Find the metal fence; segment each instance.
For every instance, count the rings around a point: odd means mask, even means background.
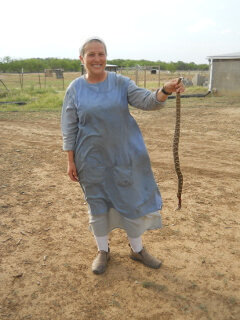
[[[161,87],[161,85],[170,80],[174,78],[181,77],[185,78],[185,80],[189,80],[190,83],[194,76],[198,74],[202,75],[208,79],[209,75],[209,71],[189,71],[191,70],[185,71],[179,70],[172,72],[165,70],[161,70],[160,67],[140,67],[138,68],[129,68],[119,69],[118,72],[130,78],[140,87],[151,89],[155,89]]]
[[[72,81],[83,74],[80,72],[56,72],[56,70],[51,72],[50,69],[42,72],[34,73],[0,73],[0,91],[6,90],[19,89],[25,89],[29,88],[38,89],[44,89],[51,88],[55,90],[65,90],[71,81]],[[135,82],[139,87],[147,88],[148,89],[153,90],[161,86],[161,84],[171,79],[181,76],[187,79],[192,80],[195,74],[200,74],[204,75],[208,78],[208,71],[203,72],[201,71],[179,71],[171,72],[163,70],[160,70],[160,67],[140,67],[138,66],[134,68],[119,68],[117,72],[129,78]]]

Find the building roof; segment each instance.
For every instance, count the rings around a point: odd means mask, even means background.
[[[238,53],[221,54],[221,55],[209,56],[206,58],[211,59],[239,59],[240,57],[240,52],[236,52]]]

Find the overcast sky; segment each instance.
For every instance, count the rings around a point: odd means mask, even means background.
[[[45,58],[49,57],[78,59],[78,49],[84,39],[94,35],[103,38],[107,44],[109,60],[117,58],[126,59],[143,59],[156,61],[175,62],[179,61],[201,63],[208,63],[207,56],[229,53],[240,52],[240,0],[234,0],[142,0],[122,0],[118,1],[110,0],[70,0],[66,1],[46,0],[37,1],[31,0],[6,0],[1,2],[0,8],[1,12],[0,19],[1,23],[0,36],[0,58],[7,56],[18,59],[25,58]]]

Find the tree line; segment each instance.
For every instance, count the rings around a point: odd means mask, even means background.
[[[66,72],[76,72],[81,71],[81,64],[80,60],[76,59],[43,58],[17,59],[13,59],[8,56],[0,59],[0,72],[16,73],[22,72],[22,68],[26,72],[42,72],[46,69],[62,69]],[[159,60],[157,61],[152,61],[141,59],[142,60],[120,59],[114,59],[112,60],[108,60],[108,64],[116,65],[120,68],[121,67],[136,67],[136,65],[143,67],[154,67],[158,68],[160,66],[160,70],[167,70],[173,72],[177,70],[208,70],[209,68],[208,64],[195,64],[194,62],[186,63],[182,61],[174,62],[163,62]]]

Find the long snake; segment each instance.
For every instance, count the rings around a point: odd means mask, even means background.
[[[181,172],[180,166],[179,155],[178,148],[179,150],[180,129],[181,111],[181,98],[180,93],[176,93],[176,120],[174,137],[173,142],[173,155],[175,167],[175,169],[178,179],[178,190],[177,194],[178,202],[178,206],[177,210],[180,210],[181,208],[182,201],[181,200],[183,181],[183,176]],[[177,85],[181,82],[183,78],[179,78]]]

